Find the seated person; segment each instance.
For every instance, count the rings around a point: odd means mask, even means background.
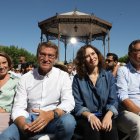
[[[111,73],[104,70],[104,61],[103,57],[98,49],[90,45],[85,45],[78,50],[75,62],[77,74],[74,78],[73,81],[73,93],[75,100],[75,106],[74,113],[76,117],[77,121],[76,133],[78,133],[82,135],[84,139],[85,140],[118,140],[118,135],[114,117],[117,117],[118,113],[117,108],[118,110],[118,103],[116,90],[115,79]]]
[[[40,134],[44,134],[48,133],[55,134],[55,139],[62,140],[71,140],[75,127],[76,123],[74,117],[70,113],[74,108],[75,104],[73,95],[72,94],[72,87],[71,82],[67,73],[57,68],[53,67],[53,65],[56,60],[58,56],[58,47],[54,44],[50,42],[44,42],[39,44],[37,51],[38,68],[33,69],[33,71],[30,71],[22,76],[17,87],[17,89],[13,107],[12,112],[12,118],[14,122],[13,124],[0,135],[0,140],[9,140],[13,139],[16,140],[20,140],[20,137],[26,139],[37,136]]]
[[[140,140],[140,40],[135,40],[131,42],[128,49],[128,53],[129,61],[125,66],[121,66],[118,70],[117,77],[117,81],[118,95],[120,103],[120,112],[117,119],[117,125],[119,129],[125,133],[128,133],[130,136],[130,140]]]
[[[0,132],[2,132],[7,126],[8,128],[8,124],[10,120],[10,115],[13,102],[13,99],[15,95],[15,91],[18,80],[18,78],[14,75],[13,74],[8,72],[10,69],[12,65],[12,63],[11,59],[9,55],[3,52],[0,52]]]

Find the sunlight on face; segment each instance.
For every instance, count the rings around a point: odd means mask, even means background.
[[[132,51],[129,56],[131,61],[134,65],[136,65],[140,67],[140,43],[137,43],[134,47]]]
[[[52,67],[55,62],[56,58],[56,50],[53,48],[47,48],[42,46],[39,52],[38,56],[38,60],[39,66],[42,71],[46,72],[46,73],[50,71]]]
[[[9,70],[8,62],[6,58],[2,56],[0,56],[0,76],[6,75]]]
[[[85,57],[86,63],[88,66],[93,66],[94,67],[98,65],[98,60],[99,62],[98,57],[98,56],[96,52],[91,48],[87,48],[85,53]]]

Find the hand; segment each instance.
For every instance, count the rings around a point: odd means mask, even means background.
[[[8,112],[4,109],[0,107],[0,113],[5,113]]]
[[[35,132],[33,133],[39,132],[52,120],[54,116],[53,111],[47,111],[47,112],[42,110],[34,109],[32,111],[39,114],[39,115],[36,120],[31,123],[29,128],[27,129],[31,132]]]
[[[94,127],[98,132],[101,128],[102,124],[100,120],[99,121],[98,117],[96,117],[93,113],[90,117],[89,121],[92,128],[94,131]]]
[[[106,131],[111,131],[112,127],[112,120],[110,115],[108,114],[106,114],[102,121],[102,129]]]

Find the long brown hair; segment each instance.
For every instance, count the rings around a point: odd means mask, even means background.
[[[98,64],[99,72],[103,67],[104,69],[104,58],[99,50],[95,47],[91,45],[85,45],[81,47],[78,51],[76,57],[74,61],[76,67],[76,71],[79,77],[82,78],[83,78],[87,75],[88,71],[88,67],[86,65],[85,61],[85,57],[86,49],[88,48],[92,48],[94,50],[98,57],[99,62]]]

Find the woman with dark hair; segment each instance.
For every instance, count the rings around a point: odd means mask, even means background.
[[[75,104],[74,114],[77,120],[77,124],[76,133],[81,133],[84,139],[85,140],[118,140],[118,135],[114,119],[117,116],[118,112],[117,110],[118,106],[117,96],[116,91],[115,80],[112,74],[104,70],[104,59],[102,55],[98,49],[90,45],[86,45],[82,47],[81,47],[77,53],[77,55],[75,61],[76,68],[77,74],[74,78],[73,81],[73,93],[75,100],[76,106]]]

